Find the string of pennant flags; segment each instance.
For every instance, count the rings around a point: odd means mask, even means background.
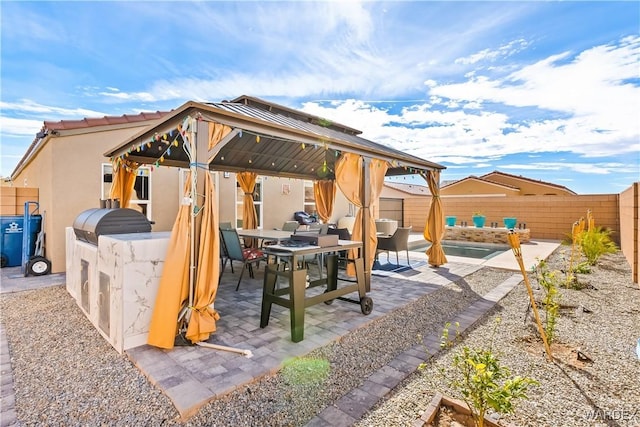
[[[128,166],[126,160],[134,152],[143,152],[149,149],[156,143],[164,143],[164,148],[151,168],[153,172],[153,166],[160,167],[167,157],[171,155],[172,148],[180,147],[180,138],[183,144],[188,144],[189,140],[188,132],[192,123],[192,118],[188,116],[175,128],[161,134],[155,133],[150,139],[143,141],[135,147],[130,147],[126,152],[115,158],[110,158],[114,167],[123,167],[130,172],[135,172],[134,168]],[[275,139],[281,142],[298,143],[297,141],[280,138],[274,138],[269,135],[256,133],[256,132],[239,129],[238,136],[241,138],[245,133],[255,136],[255,141],[258,145],[263,138]],[[421,169],[401,165],[395,158],[390,162],[392,167],[401,167],[409,173],[421,173]],[[322,148],[326,151],[331,150],[326,140],[321,142],[312,144],[314,149]],[[336,159],[342,154],[342,150],[333,150]],[[301,150],[305,150],[310,145],[303,142],[300,145]],[[326,159],[319,169],[326,170],[327,166]],[[247,164],[252,164],[253,160],[249,159]],[[198,117],[197,120],[202,120],[202,117]]]

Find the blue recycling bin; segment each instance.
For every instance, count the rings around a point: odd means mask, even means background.
[[[0,216],[0,231],[1,235],[0,246],[0,266],[4,267],[21,266],[23,251],[24,216]],[[35,247],[42,220],[41,215],[31,215],[29,218],[29,232],[27,237],[28,257],[34,256]]]

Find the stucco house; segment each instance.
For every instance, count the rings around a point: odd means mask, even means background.
[[[544,181],[536,180],[519,175],[513,175],[498,171],[494,171],[481,176],[470,176],[456,181],[443,184],[441,191],[441,196],[482,195],[500,195],[509,197],[518,196],[541,196],[545,195],[550,196],[565,196],[576,195],[576,193],[564,186]]]
[[[37,188],[40,213],[45,213],[44,229],[46,236],[46,256],[52,263],[52,272],[63,272],[65,268],[65,228],[71,226],[78,215],[87,209],[100,207],[100,201],[108,198],[111,180],[112,165],[103,153],[122,141],[152,125],[167,113],[161,112],[114,116],[67,121],[46,121],[40,131],[11,175],[11,186]],[[130,207],[142,211],[153,224],[153,231],[170,231],[179,207],[180,191],[183,187],[185,174],[183,169],[167,167],[143,167],[138,172],[136,183],[136,193]],[[261,227],[277,228],[287,220],[291,220],[295,211],[314,212],[312,181],[272,177],[260,177],[256,188],[256,205]],[[242,198],[238,194],[234,173],[214,173],[214,180],[219,187],[220,207],[221,221],[237,222],[237,206],[241,206]],[[334,221],[349,214],[349,205],[345,198],[337,195]]]
[[[187,103],[176,110],[115,117],[89,118],[73,121],[46,122],[11,175],[10,186],[38,188],[40,212],[45,212],[46,256],[52,261],[52,272],[63,272],[66,266],[65,228],[72,226],[79,214],[88,209],[100,207],[100,201],[108,198],[112,177],[112,160],[104,155],[124,141],[130,140],[167,119],[181,113],[183,109],[190,109],[193,103]],[[153,231],[169,231],[173,225],[181,200],[187,169],[182,169],[169,162],[141,166],[137,172],[134,198],[129,207],[141,210],[153,224]],[[258,219],[258,228],[279,228],[285,221],[293,219],[295,211],[314,212],[313,179],[320,172],[312,170],[308,179],[297,178],[290,174],[266,174],[258,177],[254,198]],[[364,141],[373,145],[375,149],[386,148],[358,137],[358,130],[255,98],[243,96],[230,101],[214,104],[197,104],[206,108],[236,108],[244,103],[246,111],[268,111],[298,127],[308,124],[320,124],[329,134],[341,135],[345,140]],[[233,170],[212,171],[218,199],[219,219],[241,226],[242,205],[243,195]],[[338,191],[330,221],[336,223],[354,213],[353,205]],[[423,162],[417,164],[431,166],[430,162]],[[403,153],[393,153],[403,158]],[[320,153],[322,148],[314,147]]]

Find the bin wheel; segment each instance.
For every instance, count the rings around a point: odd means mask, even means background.
[[[26,270],[29,275],[38,276],[49,274],[51,270],[51,262],[47,259],[41,256],[34,256],[28,261]]]
[[[364,296],[360,300],[361,310],[364,315],[367,315],[371,313],[373,309],[373,300],[369,297]]]
[[[0,268],[3,268],[7,266],[8,262],[8,258],[5,254],[1,254],[0,257]]]

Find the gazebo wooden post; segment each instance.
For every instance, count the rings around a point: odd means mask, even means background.
[[[196,151],[194,161],[196,164],[195,168],[196,174],[196,196],[192,202],[191,213],[191,217],[194,222],[194,226],[192,229],[194,233],[194,257],[195,261],[191,267],[193,270],[194,284],[197,279],[198,256],[200,241],[200,232],[202,219],[202,215],[194,215],[193,208],[201,209],[204,202],[204,196],[205,174],[208,173],[208,123],[203,120],[194,120],[195,132],[195,143]]]
[[[369,169],[371,163],[371,159],[363,156],[363,177],[360,190],[362,196],[361,200],[363,205],[362,210],[362,232],[363,248],[362,257],[364,261],[365,277],[365,288],[366,292],[370,292],[371,288],[371,267],[369,262],[370,256],[370,250],[368,245],[370,232],[370,220],[372,213],[370,209],[371,201],[371,194],[369,182],[371,178]]]

